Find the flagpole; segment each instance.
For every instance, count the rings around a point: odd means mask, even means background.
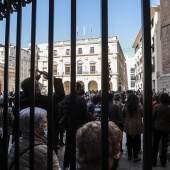
[[[83,25],[83,34],[85,37],[85,25]]]

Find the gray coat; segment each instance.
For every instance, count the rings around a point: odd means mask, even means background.
[[[46,140],[43,139],[39,137],[35,137],[34,157],[34,169],[37,170],[47,170],[47,147]],[[20,162],[19,169],[22,170],[29,170],[29,150],[27,150],[24,154],[20,156]],[[14,168],[15,148],[15,144],[13,144],[11,148],[10,152],[8,156],[8,168],[11,168],[11,170],[15,169]],[[20,153],[21,153],[29,147],[29,138],[25,136],[20,138],[20,145],[19,143]],[[60,165],[59,167],[59,162],[55,153],[53,151],[53,170],[61,170]]]

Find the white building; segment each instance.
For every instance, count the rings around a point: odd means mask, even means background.
[[[161,91],[160,82],[160,76],[162,73],[161,51],[161,42],[160,37],[161,32],[160,17],[160,6],[155,6],[151,7],[151,47],[152,65],[152,89],[154,89],[157,93],[157,91]],[[136,78],[135,85],[135,90],[138,90],[140,87],[143,91],[143,65],[142,46],[142,30],[141,28],[138,34],[132,47],[135,49],[135,74]]]
[[[9,86],[9,90],[14,89],[15,89],[15,77],[16,59],[16,47],[12,45],[11,45],[9,49]],[[25,78],[30,77],[30,71],[29,73],[30,67],[30,52],[27,50],[21,49],[21,60],[20,77],[21,83]],[[4,89],[4,73],[5,53],[5,47],[4,45],[0,45],[0,77],[0,91],[3,91]]]
[[[77,44],[76,49],[77,53],[76,58],[76,81],[80,81],[84,83],[85,91],[92,90],[101,90],[101,38],[89,38],[87,39],[83,39],[77,40]],[[125,58],[119,42],[116,36],[108,37],[108,57],[111,70],[110,71],[111,78],[110,83],[111,90],[116,91],[119,89],[125,90],[127,80],[126,79],[126,67]],[[71,68],[70,59],[70,51],[71,47],[70,45],[70,41],[58,41],[54,43],[54,76],[62,78],[64,84],[64,88],[66,93],[70,93],[70,66]],[[39,70],[48,71],[48,44],[38,44],[39,51],[38,56],[39,54],[38,66]],[[47,81],[40,79],[41,82],[47,90]]]
[[[127,70],[127,76],[128,86],[128,90],[135,90],[135,58],[134,57],[130,57],[126,56],[126,60]]]

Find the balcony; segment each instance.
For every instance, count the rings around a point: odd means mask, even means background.
[[[98,71],[83,71],[81,72],[77,72],[77,75],[93,75],[91,74],[96,75],[100,75],[102,73]],[[72,73],[68,72],[63,72],[62,76],[63,75],[70,75]]]

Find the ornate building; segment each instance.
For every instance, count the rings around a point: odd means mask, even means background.
[[[162,65],[162,76],[160,73],[160,84],[161,88],[163,91],[170,92],[170,0],[160,0],[161,14],[161,45],[162,51],[161,50]]]
[[[15,76],[16,58],[16,47],[12,45],[11,44],[9,51],[9,86],[9,90],[15,90]],[[29,73],[30,67],[30,52],[28,50],[22,49],[21,50],[21,69],[20,78],[22,82],[25,78],[26,78],[30,76],[30,71]],[[3,91],[4,89],[4,73],[5,53],[5,47],[4,45],[0,45],[0,91]]]
[[[151,47],[152,73],[152,89],[154,89],[157,93],[157,91],[161,91],[160,80],[160,76],[162,73],[161,54],[161,40],[160,35],[161,31],[160,22],[161,24],[160,17],[160,6],[152,6],[150,12],[151,10]],[[138,34],[132,47],[135,49],[135,90],[141,89],[142,91],[143,89],[143,64],[142,45],[142,30],[141,28]]]
[[[77,44],[76,49],[77,53],[76,58],[76,81],[80,81],[84,83],[85,91],[94,90],[101,90],[101,38],[89,38],[87,39],[81,39],[77,40]],[[111,90],[115,91],[120,90],[126,90],[127,85],[126,68],[126,64],[124,55],[121,46],[117,37],[113,36],[108,38],[108,57],[110,68],[110,75],[111,79],[110,82],[110,86]],[[54,76],[62,78],[64,84],[64,88],[66,93],[70,93],[70,70],[71,72],[70,65],[71,67],[70,58],[70,41],[58,41],[54,43]],[[48,71],[48,44],[38,44],[39,51],[38,56],[39,56],[38,65],[39,70]],[[40,79],[40,81],[43,85],[45,90],[47,88],[47,81]]]

